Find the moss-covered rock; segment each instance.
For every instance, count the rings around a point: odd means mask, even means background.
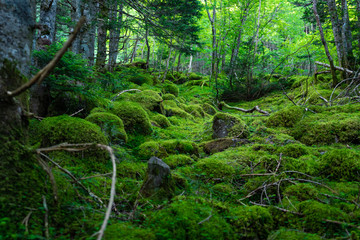
[[[138,103],[121,101],[122,102],[114,102],[114,104],[111,110],[112,114],[113,113],[123,120],[125,129],[127,133],[131,133],[135,134],[146,135],[150,134],[152,131],[152,127],[148,115],[145,111]]]
[[[137,73],[139,74],[133,74],[135,75],[131,76],[127,79],[128,81],[136,84],[140,86],[144,84],[153,85],[153,80],[151,75],[146,74],[142,73]]]
[[[176,96],[170,93],[167,93],[163,95],[163,100],[176,100]]]
[[[267,126],[272,127],[293,127],[297,122],[301,120],[304,114],[304,110],[302,107],[296,106],[292,106],[285,108],[275,113],[271,114],[272,115],[268,118],[267,125]]]
[[[202,78],[203,77],[197,74],[192,72],[192,73],[189,74],[188,79],[191,80],[201,80]]]
[[[266,239],[268,235],[272,230],[274,226],[274,222],[272,216],[267,208],[262,207],[258,206],[252,206],[248,207],[239,207],[231,209],[229,213],[231,223],[236,230],[235,231],[240,235],[238,239]]]
[[[298,183],[300,184],[292,185],[291,185],[285,189],[284,194],[286,196],[291,198],[293,197],[297,199],[295,200],[302,201],[309,200],[318,198],[319,194],[319,192],[313,185],[305,183]]]
[[[218,159],[210,158],[203,158],[205,159],[201,159],[196,163],[194,165],[195,171],[202,176],[207,179],[218,179],[230,180],[234,177],[235,171],[235,169],[226,162],[222,160]]]
[[[244,138],[248,137],[249,133],[246,125],[244,121],[241,119],[232,115],[225,113],[217,113],[213,118],[213,123],[212,127],[213,131],[213,138],[235,137],[239,137]]]
[[[162,146],[159,142],[153,141],[149,141],[144,143],[139,146],[139,151],[138,153],[141,158],[146,159],[150,159],[150,157],[154,156],[162,158],[164,158],[168,156],[168,154],[164,146]]]
[[[78,118],[74,117],[70,117],[66,115],[61,115],[63,116],[45,118],[40,125],[42,142],[42,146],[46,147],[63,143],[71,143],[75,144],[84,143],[92,143],[107,144],[106,138],[102,132],[100,127],[95,124],[85,120]],[[103,151],[97,150],[89,150],[84,151],[87,155],[95,157],[99,160],[105,161],[105,156]]]
[[[104,236],[105,240],[119,239],[128,240],[154,240],[156,239],[155,235],[152,230],[148,229],[141,228],[130,224],[131,223],[117,223],[107,226]]]
[[[159,114],[152,116],[151,119],[152,120],[156,122],[156,124],[157,124],[162,128],[166,128],[170,126],[171,126],[171,124],[167,117],[163,115]]]
[[[187,165],[190,164],[191,164],[195,161],[192,158],[186,155],[182,154],[177,154],[179,155],[170,155],[164,159],[163,160],[166,164],[170,166],[170,168],[174,168]]]
[[[165,240],[166,239],[184,239],[193,240],[202,239],[206,240],[215,239],[231,239],[232,230],[229,224],[217,212],[211,205],[204,201],[199,201],[191,199],[183,199],[175,201],[168,206],[161,210],[153,213],[149,218],[146,225],[155,231],[157,239]],[[203,220],[211,216],[207,221]]]
[[[130,98],[131,101],[140,103],[140,105],[147,109],[151,111],[157,112],[162,114],[164,113],[164,109],[162,104],[163,100],[161,96],[156,92],[151,90],[144,90],[144,91],[133,94]]]
[[[164,94],[168,93],[172,94],[177,97],[179,94],[179,88],[174,84],[170,82],[166,82],[163,86],[163,93],[166,93]]]
[[[348,149],[336,149],[325,153],[321,158],[321,162],[319,171],[322,176],[335,180],[359,181],[360,181],[360,155],[358,152]]]
[[[195,106],[195,104],[189,105],[184,104],[180,104],[180,107],[188,113],[195,117],[204,117],[205,115],[205,113],[203,109],[200,105],[196,104]]]
[[[293,229],[281,229],[271,234],[268,238],[268,240],[319,240],[324,239],[318,235],[304,232],[299,230]]]
[[[119,163],[117,163],[117,176],[120,177],[125,178],[123,177],[141,180],[144,179],[146,171],[146,167],[147,167],[146,163],[141,162],[137,162],[133,161],[124,160]]]
[[[95,124],[101,127],[101,128],[109,138],[111,141],[116,143],[127,142],[127,135],[125,131],[123,122],[120,118],[115,115],[111,113],[105,112],[95,112],[86,117],[86,120]]]
[[[209,154],[213,154],[219,152],[221,152],[231,147],[235,147],[243,145],[249,143],[249,141],[245,139],[231,138],[222,138],[214,140],[205,143],[204,145],[203,143],[203,149],[205,153]]]
[[[187,119],[191,119],[194,117],[179,107],[175,101],[171,100],[165,100],[163,103],[165,111],[165,114],[167,117],[176,116]]]
[[[97,107],[93,108],[90,112],[90,114],[95,113],[101,112],[105,112],[107,111],[103,108],[99,107]]]
[[[286,156],[294,158],[298,158],[309,153],[306,147],[307,146],[305,146],[301,144],[293,143],[295,144],[288,144],[278,149],[278,153],[282,153],[285,157]]]
[[[204,112],[210,115],[213,115],[217,113],[217,111],[215,107],[207,103],[205,103],[202,105],[203,107]]]
[[[163,147],[165,148],[168,153],[173,154],[181,154],[196,155],[196,157],[199,153],[199,148],[197,144],[191,141],[187,140],[168,140],[160,142]]]

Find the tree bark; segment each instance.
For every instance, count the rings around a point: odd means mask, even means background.
[[[217,44],[216,33],[217,35],[216,28],[216,0],[214,1],[213,6],[213,13],[212,17],[208,8],[207,0],[205,0],[206,11],[211,25],[212,35],[212,54],[211,69],[211,73],[210,82],[211,84],[211,79],[213,79],[216,69],[217,50],[216,49]]]
[[[145,38],[147,49],[146,65],[146,69],[149,69],[150,63],[150,54],[151,50],[148,37],[149,35],[149,29],[147,23],[146,24],[146,29]]]
[[[349,15],[348,8],[347,0],[342,0],[342,7],[343,19],[343,23],[342,36],[343,40],[346,59],[346,65],[343,67],[349,68],[354,60],[352,44],[352,35],[350,25]]]
[[[356,0],[356,4],[357,20],[357,24],[356,24],[358,29],[360,29],[360,0]],[[357,36],[358,44],[358,49],[360,49],[360,35],[359,31]]]
[[[120,5],[115,1],[112,6],[112,8],[110,11],[110,29],[109,50],[109,67],[110,71],[112,71],[116,64],[116,62],[119,50],[118,51],[120,39],[120,33],[122,21],[122,11],[123,7],[121,3]]]
[[[72,8],[72,15],[71,13],[72,22],[76,24],[79,20],[81,16],[82,9],[81,8],[81,0],[72,0],[72,4],[74,8],[73,10]],[[78,35],[76,39],[74,41],[71,49],[75,54],[79,54],[80,53],[81,41],[81,35]]]
[[[83,14],[86,18],[86,23],[83,29],[82,28],[81,39],[81,45],[80,52],[83,56],[83,58],[88,59],[90,67],[94,65],[94,57],[95,45],[96,27],[94,23],[95,19],[96,10],[96,6],[93,0],[89,0],[84,2],[83,3]]]
[[[56,30],[56,23],[55,25],[56,20],[57,0],[41,0],[40,11],[40,21],[41,29],[39,34],[39,38],[37,40],[37,48],[39,49],[43,49],[47,46],[51,45],[54,42],[56,33],[55,28]]]
[[[96,67],[99,69],[104,68],[106,63],[107,53],[107,40],[108,20],[108,9],[106,5],[105,7],[105,2],[104,4],[100,4],[100,17],[98,20],[98,40],[96,60]]]
[[[335,69],[332,57],[330,54],[327,43],[325,39],[322,27],[318,13],[317,8],[317,0],[313,0],[313,10],[316,20],[321,38],[322,43],[324,47],[327,57],[329,61],[333,80],[332,85],[334,87],[337,85],[338,81],[336,74],[336,69]]]
[[[169,54],[166,62],[166,66],[163,77],[162,82],[164,82],[166,78],[167,73],[169,68],[170,58],[171,58],[172,48],[170,44],[169,48]],[[171,39],[170,43],[171,45],[172,44],[172,40]]]

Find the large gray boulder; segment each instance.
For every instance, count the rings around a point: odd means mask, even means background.
[[[248,137],[249,133],[247,128],[245,122],[243,121],[239,118],[229,114],[225,113],[217,113],[213,118],[213,127],[212,125],[213,133],[213,139],[229,137],[244,138]]]
[[[151,157],[149,161],[148,160],[148,165],[147,174],[142,187],[139,193],[144,197],[148,197],[154,199],[161,200],[170,199],[174,194],[175,184],[171,176],[170,167],[159,158],[155,157]]]

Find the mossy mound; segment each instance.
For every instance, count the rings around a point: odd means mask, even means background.
[[[204,112],[210,115],[213,115],[217,113],[217,111],[215,107],[207,103],[205,103],[202,105],[203,107]]]
[[[168,93],[172,94],[177,97],[179,94],[179,89],[176,85],[172,83],[167,81],[163,86],[162,91],[163,89],[163,93]]]
[[[238,207],[230,210],[229,214],[231,218],[232,225],[236,230],[237,234],[240,234],[239,239],[266,239],[269,234],[272,230],[274,226],[274,222],[272,216],[267,208],[262,207],[258,206],[251,206],[249,207]]]
[[[248,129],[244,121],[238,117],[225,113],[217,113],[213,118],[213,123],[212,127],[213,131],[213,138],[235,137],[239,137],[244,138],[248,137],[249,133]]]
[[[140,105],[147,109],[151,111],[157,112],[162,114],[164,113],[164,109],[162,104],[163,100],[161,96],[156,92],[151,90],[144,90],[144,91],[133,94],[130,98],[131,101],[140,103]]]
[[[127,78],[128,81],[136,84],[140,86],[144,84],[151,85],[149,86],[153,85],[153,80],[151,75],[145,74],[139,73],[141,74],[136,74]]]
[[[284,194],[286,196],[291,198],[295,198],[298,201],[304,201],[318,198],[319,194],[319,192],[313,185],[305,183],[298,183],[300,184],[292,185],[291,185],[285,189]]]
[[[304,110],[302,107],[296,106],[291,106],[286,108],[285,108],[275,113],[271,114],[271,115],[268,119],[266,125],[270,127],[293,127],[297,122],[301,120],[304,114]]]
[[[116,223],[111,225],[107,226],[104,236],[105,240],[119,239],[128,240],[155,240],[156,238],[154,233],[149,229],[140,228],[135,226],[128,223]]]
[[[191,119],[194,117],[179,107],[175,101],[173,100],[165,100],[163,103],[165,111],[165,114],[167,117],[176,116],[187,119]]]
[[[207,179],[215,179],[219,180],[221,179],[226,180],[230,180],[234,178],[235,170],[232,166],[229,165],[226,161],[218,159],[210,158],[203,158],[205,159],[200,159],[194,166],[196,172],[203,177]]]
[[[103,108],[99,107],[97,107],[93,108],[90,112],[90,114],[101,112],[105,112],[107,111]]]
[[[167,93],[163,95],[163,100],[176,100],[176,96],[170,93]]]
[[[107,144],[106,138],[102,132],[100,127],[95,124],[80,118],[70,117],[66,115],[61,115],[63,116],[45,118],[40,124],[41,131],[40,135],[42,139],[42,146],[46,147],[63,143],[70,143],[74,144],[85,143],[92,143]],[[99,150],[86,150],[87,155],[95,157],[99,160],[105,160],[104,152]]]
[[[293,229],[281,229],[271,234],[268,238],[268,240],[319,240],[324,239],[318,235],[309,233],[305,233],[305,232]]]
[[[144,179],[146,171],[147,165],[146,163],[141,162],[137,162],[124,160],[117,164],[117,176],[123,178],[123,177],[141,180]]]
[[[105,112],[96,112],[91,114],[84,120],[86,120],[95,124],[101,127],[101,128],[109,138],[111,141],[116,143],[127,142],[127,135],[125,131],[123,122],[120,118],[115,115],[111,113]]]
[[[347,143],[360,144],[360,114],[349,114],[345,113],[329,114],[325,112],[320,114],[313,115],[304,119],[303,119],[296,124],[293,131],[292,130],[292,135],[298,140],[307,145],[322,144],[328,144],[340,142],[341,143]]]
[[[189,74],[188,79],[191,80],[201,80],[202,78],[203,77],[197,74],[192,72],[192,73]]]
[[[278,148],[278,153],[282,153],[285,156],[294,158],[298,158],[309,153],[306,147],[307,146],[305,146],[301,144],[294,143],[292,144],[288,144],[284,146],[279,149]]]
[[[229,239],[232,231],[230,226],[217,212],[211,205],[204,201],[198,201],[191,199],[182,199],[173,202],[167,207],[159,211],[153,213],[148,219],[147,226],[155,231],[157,239],[185,239],[192,240],[203,239],[207,240],[214,239]],[[210,216],[212,216],[206,221],[202,221]]]
[[[207,142],[203,145],[203,149],[205,153],[209,154],[213,154],[219,152],[221,152],[231,147],[235,147],[240,146],[244,144],[249,143],[249,141],[243,139],[233,138],[222,138],[218,139]]]
[[[182,154],[177,154],[179,155],[170,155],[163,160],[170,168],[174,168],[187,165],[190,164],[191,164],[195,161],[192,158],[186,155]]]
[[[152,132],[152,128],[149,117],[148,116],[144,109],[137,103],[125,101],[120,101],[122,102],[115,102],[111,110],[112,114],[113,113],[123,120],[125,129],[127,133],[131,133],[135,134],[146,135],[150,134]]]
[[[180,103],[180,107],[188,113],[195,117],[204,117],[205,115],[205,113],[203,109],[200,105],[196,104],[191,105],[181,104]]]
[[[321,175],[330,179],[337,180],[360,181],[360,155],[358,152],[348,149],[336,149],[325,153],[321,158],[321,163],[319,171]]]
[[[171,126],[171,124],[167,117],[163,115],[159,114],[152,116],[151,119],[152,120],[162,128],[166,128],[170,126]]]
[[[185,140],[165,140],[167,141],[162,141],[158,142],[154,141],[145,142],[139,146],[139,156],[143,158],[147,159],[153,156],[164,158],[168,156],[170,154],[181,154],[196,155],[196,157],[199,153],[199,148],[197,144],[193,142]]]

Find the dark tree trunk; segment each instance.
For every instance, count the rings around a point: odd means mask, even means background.
[[[81,37],[81,44],[80,53],[84,56],[82,57],[89,60],[89,65],[92,66],[94,65],[94,57],[95,43],[96,27],[94,23],[96,11],[96,6],[93,0],[89,0],[85,2],[83,2],[83,14],[86,18],[86,23],[84,27],[82,28]]]
[[[109,50],[109,70],[110,68],[111,72],[116,64],[117,57],[118,57],[120,37],[120,33],[122,21],[122,4],[119,5],[118,3],[114,2],[114,3],[110,11],[110,29]]]
[[[41,1],[40,10],[40,21],[41,29],[39,34],[39,38],[37,40],[37,45],[39,49],[45,48],[46,46],[50,45],[54,42],[56,33],[56,26],[55,22],[56,22],[57,0],[43,0]]]
[[[97,41],[98,39],[96,62],[96,68],[101,69],[105,67],[107,54],[107,46],[106,44],[107,40],[108,20],[108,9],[106,5],[105,7],[105,3],[101,3],[103,4],[100,4],[100,15],[98,21],[98,36]]]
[[[81,0],[72,0],[72,6],[74,7],[72,10],[71,16],[74,27],[75,25],[79,20],[82,14],[80,13],[82,12],[81,5]],[[72,44],[72,52],[76,53],[74,54],[78,54],[80,53],[81,41],[81,34],[79,34],[76,38]]]

